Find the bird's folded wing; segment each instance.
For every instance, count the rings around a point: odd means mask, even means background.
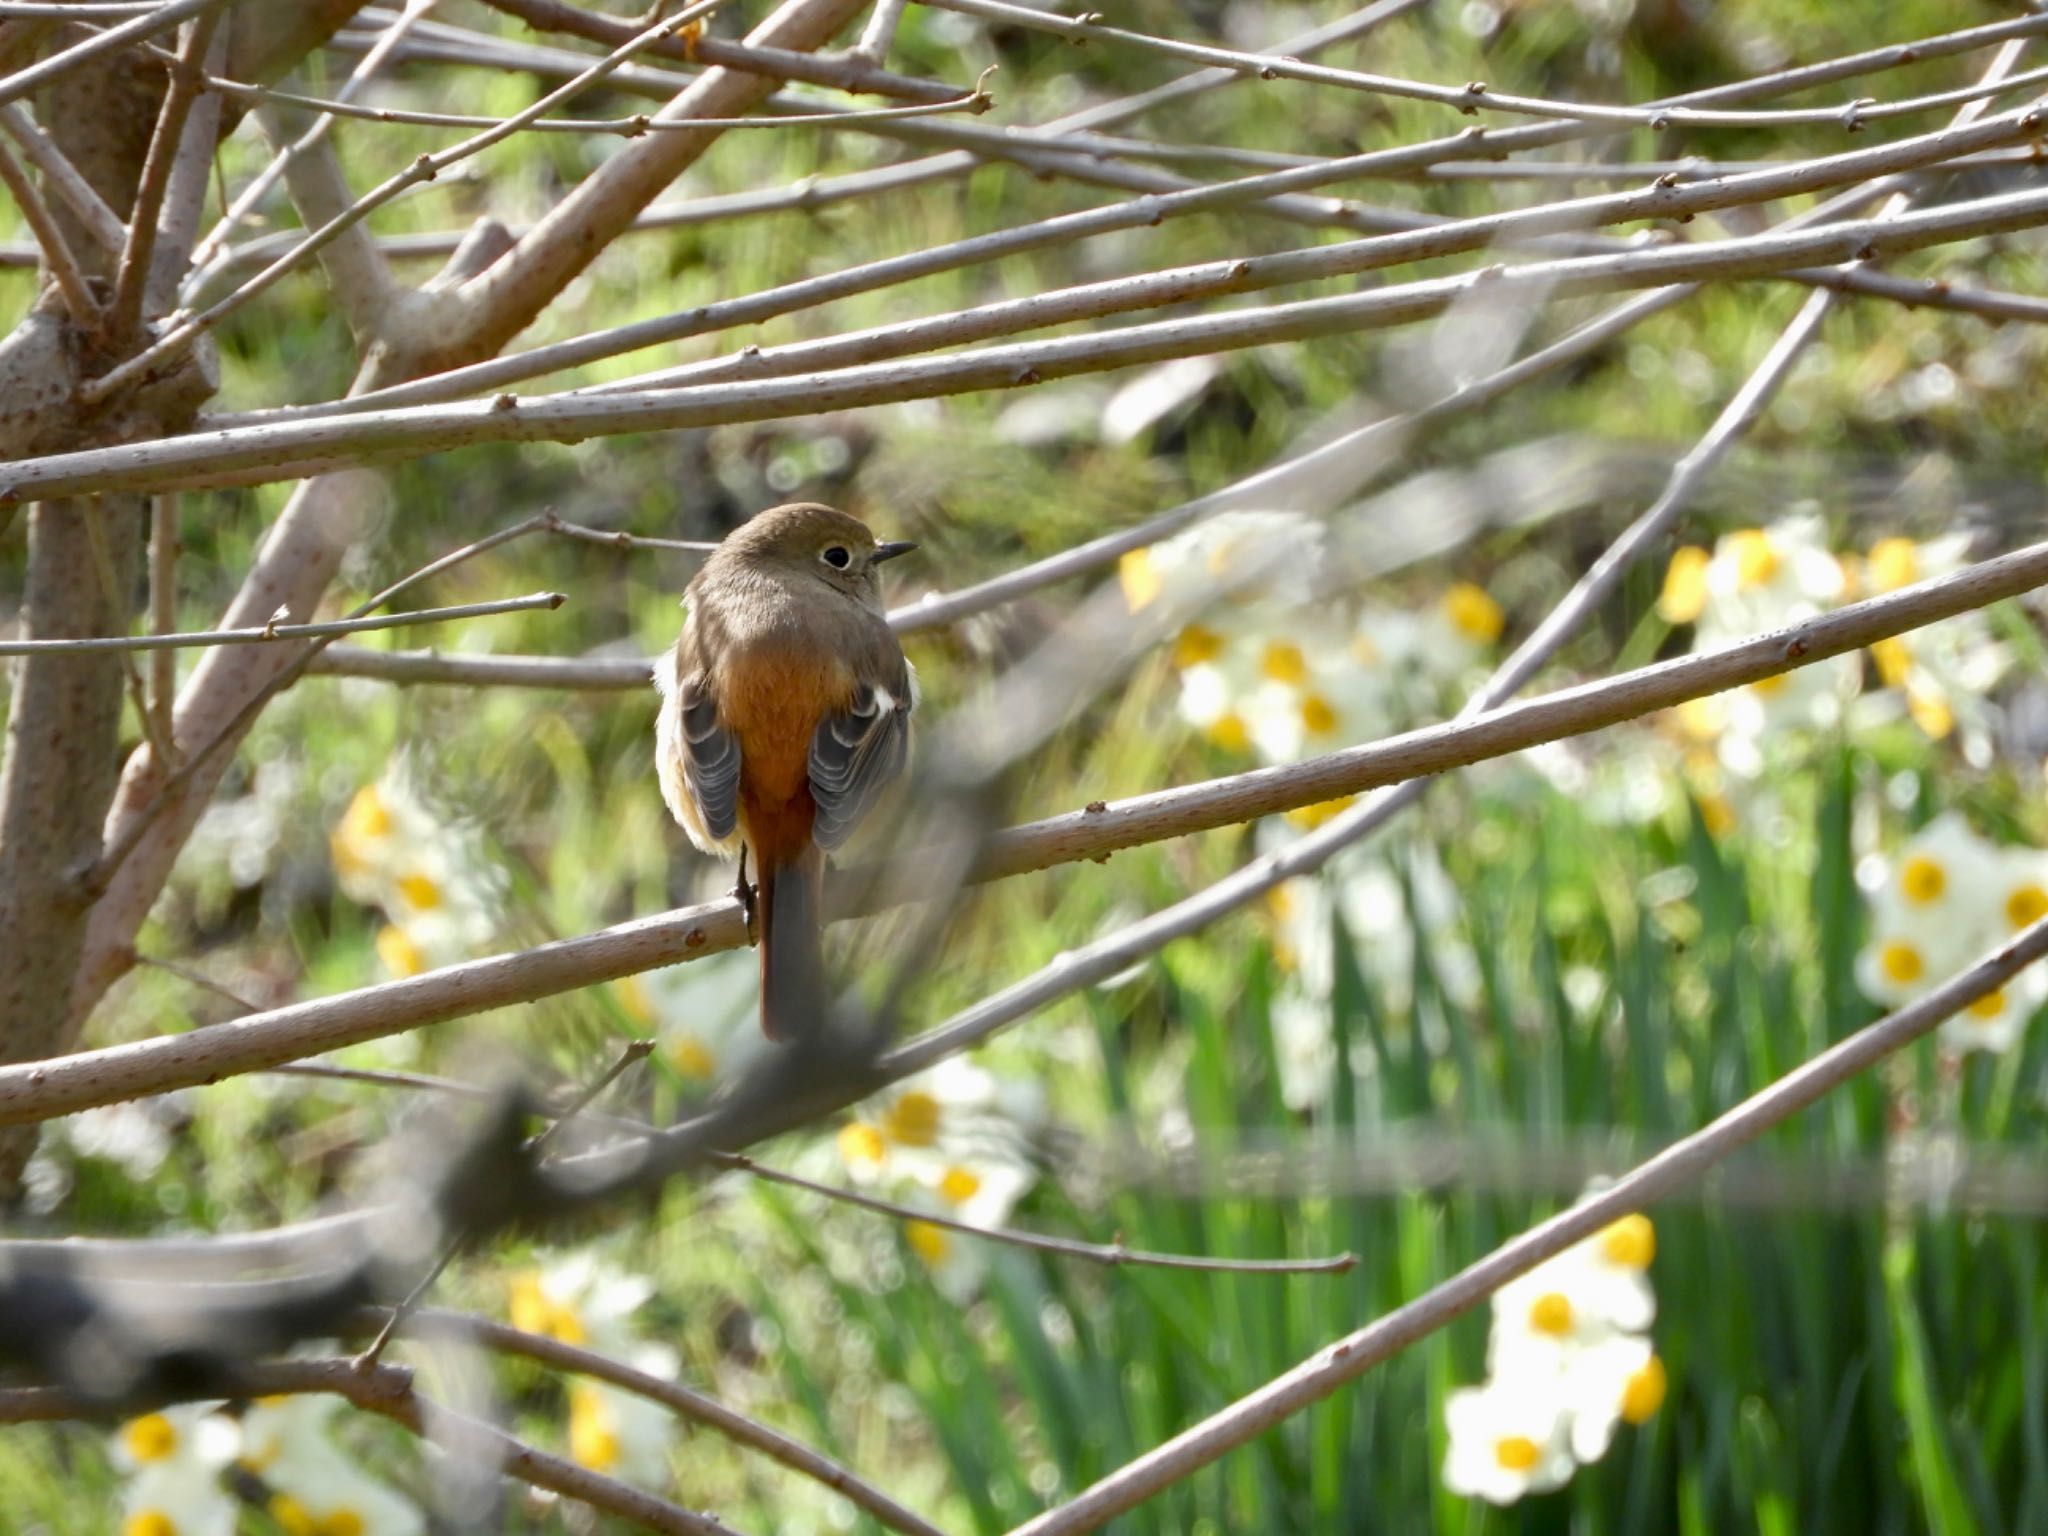
[[[913,691],[906,672],[895,691],[863,682],[846,708],[825,714],[814,734],[808,759],[808,776],[816,808],[812,839],[827,853],[839,848],[889,783],[901,772],[907,759]]]
[[[710,837],[715,840],[729,837],[736,827],[741,756],[738,740],[723,724],[703,673],[682,679],[677,700],[680,709],[685,780]]]

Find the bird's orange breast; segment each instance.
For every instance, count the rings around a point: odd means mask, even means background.
[[[818,725],[827,713],[847,706],[854,692],[854,677],[844,661],[834,655],[804,655],[778,647],[727,655],[719,677],[719,714],[739,742],[741,754],[740,821],[758,860],[765,864],[796,856],[809,840],[814,809],[808,779],[809,748]]]

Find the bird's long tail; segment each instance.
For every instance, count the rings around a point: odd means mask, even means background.
[[[759,926],[761,1022],[768,1039],[781,1041],[801,1039],[821,1031],[824,1021],[826,994],[822,952],[822,884],[824,856],[815,844],[809,844],[795,859],[763,866],[759,871],[756,895]]]

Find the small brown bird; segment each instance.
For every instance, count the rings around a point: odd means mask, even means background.
[[[707,852],[740,860],[736,891],[759,935],[762,1025],[770,1039],[790,1039],[816,1031],[825,1003],[821,948],[821,894],[825,855],[840,847],[907,760],[916,678],[884,616],[877,566],[916,547],[909,542],[878,542],[860,519],[819,504],[792,504],[765,511],[726,537],[685,590],[687,615],[673,655],[655,667],[663,698],[657,724],[657,760],[664,799],[693,842]],[[756,888],[747,884],[748,851],[756,866]]]

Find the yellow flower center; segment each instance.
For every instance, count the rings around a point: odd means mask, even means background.
[[[1904,685],[1910,668],[1911,656],[1908,644],[1902,637],[1894,636],[1874,642],[1870,648],[1881,683],[1887,687],[1900,687]]]
[[[1759,679],[1751,685],[1754,692],[1766,698],[1773,697],[1783,692],[1788,685],[1789,679],[1784,673]]]
[[[418,911],[434,910],[442,905],[443,897],[441,889],[431,876],[419,871],[414,871],[400,877],[397,883],[398,891],[405,901]]]
[[[2015,930],[2029,926],[2048,914],[2048,891],[2038,884],[2029,883],[2015,888],[2008,894],[2005,906],[2008,921]]]
[[[398,925],[387,925],[379,931],[375,941],[375,949],[380,961],[393,976],[403,978],[419,974],[426,969],[424,956],[412,938]]]
[[[1518,1435],[1500,1437],[1495,1443],[1495,1455],[1499,1466],[1508,1471],[1527,1472],[1536,1466],[1540,1458],[1540,1449],[1530,1437]]]
[[[2006,1006],[2006,997],[2003,989],[1997,989],[1975,999],[1967,1005],[1967,1012],[1981,1020],[1989,1021],[1996,1019],[2004,1013]]]
[[[1286,685],[1298,686],[1306,680],[1308,673],[1306,658],[1300,646],[1290,641],[1276,640],[1267,643],[1261,656],[1261,671],[1269,680]]]
[[[962,1205],[973,1197],[982,1186],[982,1179],[970,1170],[959,1166],[952,1166],[945,1171],[939,1183],[939,1192],[944,1199],[955,1205]]]
[[[654,1023],[654,1011],[647,993],[638,976],[627,976],[616,980],[610,984],[614,996],[621,1008],[632,1021],[644,1027]]]
[[[1879,965],[1884,975],[1895,984],[1906,985],[1918,980],[1924,972],[1924,961],[1917,949],[1903,940],[1891,940],[1882,947],[1879,954]]]
[[[120,1432],[123,1445],[129,1455],[138,1462],[147,1463],[166,1459],[176,1451],[180,1437],[177,1429],[166,1416],[160,1413],[152,1413],[131,1420],[124,1424]]]
[[[515,1277],[511,1283],[508,1309],[512,1325],[521,1331],[541,1335],[572,1346],[580,1346],[586,1341],[586,1332],[575,1309],[546,1295],[539,1272],[529,1271]]]
[[[1633,1213],[1613,1223],[1599,1235],[1599,1251],[1606,1261],[1617,1266],[1638,1270],[1646,1270],[1655,1255],[1655,1229],[1650,1219],[1640,1213]]]
[[[1572,1331],[1574,1312],[1570,1300],[1560,1292],[1552,1291],[1540,1295],[1529,1305],[1528,1318],[1530,1327],[1536,1331],[1554,1336],[1562,1336]]]
[[[1944,740],[1954,731],[1955,719],[1953,710],[1944,697],[1925,688],[1908,689],[1907,705],[1909,717],[1932,740]]]
[[[1900,537],[1882,539],[1872,547],[1866,562],[1866,577],[1870,590],[1875,594],[1885,593],[1911,584],[1920,578],[1918,547],[1912,539]]]
[[[1781,557],[1767,533],[1760,529],[1741,530],[1727,537],[1727,543],[1735,561],[1738,586],[1746,590],[1768,584],[1781,569]]]
[[[1161,595],[1163,584],[1150,548],[1142,548],[1124,553],[1119,559],[1118,570],[1119,579],[1129,610],[1136,613]]]
[[[1202,626],[1191,624],[1181,631],[1175,642],[1172,653],[1172,662],[1176,667],[1184,668],[1208,662],[1221,653],[1225,642],[1221,635]]]
[[[929,1268],[936,1268],[943,1264],[951,1250],[951,1241],[943,1229],[924,1221],[910,1221],[904,1228],[905,1238],[914,1252]]]
[[[177,1524],[170,1515],[160,1509],[147,1508],[136,1511],[125,1518],[120,1528],[121,1536],[179,1536]]]
[[[1943,867],[1933,859],[1920,854],[1908,860],[1900,871],[1900,889],[1907,900],[1916,904],[1925,904],[1938,900],[1945,892],[1947,880]]]
[[[1347,795],[1292,809],[1285,813],[1286,820],[1292,825],[1305,830],[1314,830],[1354,804],[1356,796]]]
[[[671,1064],[679,1075],[694,1081],[707,1081],[715,1075],[716,1065],[712,1052],[699,1040],[689,1035],[680,1035],[669,1043],[666,1053]]]
[[[1631,1424],[1639,1426],[1655,1414],[1667,1397],[1668,1379],[1666,1368],[1659,1357],[1652,1355],[1644,1365],[1630,1376],[1624,1388],[1621,1407],[1622,1417]]]
[[[1316,694],[1307,694],[1301,699],[1300,714],[1304,728],[1312,734],[1329,734],[1337,729],[1338,719],[1335,711],[1328,701]]]
[[[268,1502],[267,1509],[271,1516],[288,1536],[318,1536],[319,1524],[300,1501],[288,1494],[279,1493],[273,1495]]]
[[[1675,713],[1680,729],[1694,740],[1709,741],[1718,736],[1722,728],[1725,705],[1721,700],[1711,695],[1686,701],[1675,707]]]
[[[571,1390],[569,1440],[572,1459],[591,1470],[604,1472],[616,1465],[620,1456],[620,1444],[610,1405],[593,1385],[579,1382]]]
[[[1458,632],[1479,645],[1489,645],[1499,638],[1505,623],[1504,610],[1491,595],[1475,584],[1460,581],[1447,590],[1442,601],[1444,614]]]
[[[905,1146],[928,1147],[936,1140],[941,1120],[941,1107],[935,1098],[922,1090],[912,1089],[900,1095],[885,1116],[882,1130],[886,1139]]]
[[[1710,562],[1709,552],[1699,546],[1685,546],[1675,552],[1668,567],[1658,603],[1658,612],[1665,621],[1674,625],[1694,622],[1704,610],[1708,596],[1707,572]]]
[[[1249,732],[1242,718],[1234,712],[1227,711],[1216,718],[1207,728],[1206,735],[1211,742],[1218,747],[1234,753],[1241,753],[1247,750],[1250,744]]]
[[[838,1134],[837,1143],[841,1157],[849,1167],[870,1168],[883,1161],[886,1147],[882,1133],[876,1126],[863,1122],[852,1122],[842,1128]]]
[[[320,1523],[319,1536],[363,1536],[366,1529],[365,1521],[357,1511],[346,1507],[330,1511]]]
[[[390,813],[375,786],[370,784],[357,792],[330,834],[330,852],[337,869],[346,875],[359,872],[373,862],[376,844],[388,837],[392,828]]]

